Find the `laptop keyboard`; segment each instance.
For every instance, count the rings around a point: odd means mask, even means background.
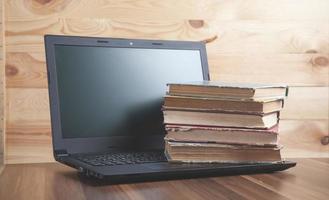
[[[135,152],[125,153],[119,152],[121,153],[111,153],[95,154],[89,155],[91,154],[82,154],[75,156],[77,159],[91,165],[96,166],[111,166],[118,165],[137,164],[150,163],[159,162],[163,162],[167,161],[167,160],[163,152]]]

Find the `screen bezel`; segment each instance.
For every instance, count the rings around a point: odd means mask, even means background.
[[[68,153],[79,153],[105,151],[110,149],[123,148],[128,148],[132,146],[132,144],[139,144],[140,148],[153,149],[164,149],[163,140],[164,134],[134,137],[132,136],[112,136],[98,137],[76,138],[64,138],[62,134],[60,115],[59,99],[57,83],[57,79],[55,55],[55,45],[85,46],[123,48],[139,48],[156,49],[191,50],[199,50],[201,59],[201,63],[204,80],[209,80],[209,74],[207,58],[205,46],[203,42],[179,41],[145,40],[135,39],[108,38],[71,36],[45,35],[44,40],[45,38],[46,57],[48,82],[50,109],[51,119],[51,125],[53,144],[54,153],[65,150]]]

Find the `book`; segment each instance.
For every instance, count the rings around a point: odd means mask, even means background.
[[[278,124],[269,130],[253,129],[246,129],[232,128],[218,127],[196,126],[187,126],[169,125],[165,126],[167,133],[164,139],[169,141],[190,142],[212,143],[231,144],[245,145],[260,146],[266,146],[273,147],[278,145]]]
[[[163,110],[164,123],[167,124],[190,125],[206,126],[223,127],[230,127],[249,128],[253,128],[268,129],[272,127],[278,123],[279,117],[279,113],[277,112],[267,114],[263,115],[251,114],[233,113],[215,112],[188,111],[184,110]]]
[[[191,110],[207,110],[222,111],[226,111],[254,113],[261,113],[259,114],[269,113],[282,110],[283,105],[283,99],[272,99],[260,101],[252,101],[248,100],[242,101],[234,99],[226,99],[212,98],[198,97],[172,96],[166,95],[164,98],[164,108],[173,109],[177,108]]]
[[[209,143],[196,143],[174,142],[166,140],[165,143],[165,153],[168,161],[173,162],[205,162],[210,163],[214,162],[227,163],[248,163],[271,162],[281,162],[280,146],[272,147],[273,148],[265,147],[234,145],[215,144]]]
[[[281,99],[286,97],[288,93],[288,87],[285,85],[274,85],[258,84],[236,83],[227,83],[212,81],[203,81],[199,82],[182,83],[178,84],[176,83],[168,84],[169,89],[168,94],[172,96],[183,96],[206,97],[216,97],[220,98],[237,99],[247,99],[251,100],[270,99]]]

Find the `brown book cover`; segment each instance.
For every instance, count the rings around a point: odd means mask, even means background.
[[[163,108],[169,110],[169,109],[174,110],[174,109],[179,110],[179,109],[184,110],[218,111],[237,112],[242,112],[260,114],[269,113],[282,110],[284,99],[273,99],[269,100],[259,101],[244,100],[244,101],[233,99],[223,99],[215,98],[197,97],[175,96],[166,95],[164,99],[164,104]]]
[[[257,100],[266,99],[276,99],[285,98],[288,93],[288,87],[285,85],[277,85],[242,83],[228,83],[212,81],[198,81],[200,82],[180,83],[172,83],[168,84],[169,89],[168,94],[174,96],[187,96],[220,98],[237,99]]]
[[[165,141],[165,153],[169,162],[185,162],[210,163],[214,162],[227,163],[251,163],[274,162],[278,162],[282,161],[280,152],[281,146],[271,147],[261,147],[246,145],[230,145],[207,143],[193,143],[179,142]]]
[[[237,113],[215,112],[188,111],[186,110],[163,110],[164,122],[166,124],[189,125],[203,126],[224,127],[249,128],[269,129],[278,123],[279,117],[279,112],[275,112],[262,115],[255,114]]]
[[[234,144],[260,146],[278,146],[278,124],[271,128],[267,130],[257,129],[250,129],[232,128],[218,127],[196,126],[191,126],[167,125],[165,126],[167,133],[164,139],[169,141],[188,142],[214,143],[229,144]]]

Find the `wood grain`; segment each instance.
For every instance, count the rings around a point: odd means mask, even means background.
[[[329,157],[329,145],[321,145],[321,138],[329,134],[329,128],[328,119],[323,120],[281,120],[279,127],[279,141],[283,146],[282,153],[282,157],[286,158],[297,157],[305,157],[307,154],[307,157]]]
[[[69,199],[93,199],[97,200],[108,199],[136,199],[140,200],[147,199],[211,199],[300,199],[327,199],[329,192],[327,186],[329,182],[328,178],[329,174],[329,162],[328,158],[306,159],[292,159],[297,162],[297,166],[286,171],[267,174],[262,174],[218,177],[178,180],[160,181],[110,185],[102,184],[95,186],[78,175],[74,169],[56,163],[48,164],[30,164],[8,165],[0,177],[0,199],[30,200],[49,199],[47,200],[58,199],[64,200]]]
[[[329,87],[290,87],[288,97],[285,101],[283,110],[280,114],[280,119],[324,119],[328,120],[329,118]]]
[[[7,22],[6,29],[7,61],[6,65],[8,80],[8,87],[46,87],[45,72],[43,34],[60,34],[117,37],[158,39],[203,40],[215,39],[207,45],[210,69],[212,73],[212,78],[224,81],[259,82],[265,82],[276,83],[285,82],[291,85],[328,85],[329,51],[329,24],[325,22],[291,22],[286,24],[282,22],[268,22],[252,21],[230,22],[194,20],[168,21],[159,21],[155,22],[147,21],[119,21],[104,19],[60,19],[53,18],[42,21]],[[200,25],[195,26],[196,22]]]
[[[0,175],[4,167],[5,161],[5,110],[5,87],[6,89],[5,82],[5,74],[4,47],[3,40],[4,42],[3,36],[4,38],[4,18],[3,5],[3,1],[0,1]]]
[[[7,121],[6,123],[10,128],[14,124],[21,125],[36,122],[43,125],[50,125],[49,103],[48,96],[48,89],[26,89],[7,89],[7,108],[6,117]]]
[[[209,26],[213,27],[215,32],[218,37],[215,41],[208,44],[207,49],[212,56],[223,54],[243,55],[248,54],[258,55],[279,54],[291,54],[316,53],[329,54],[329,37],[329,26],[328,21],[311,20],[307,21],[285,20],[235,20],[233,21],[209,21]]]
[[[21,53],[7,53],[6,72],[6,78],[7,76],[6,83],[8,88],[47,88],[47,73],[46,68],[45,61],[41,61],[37,60],[38,58],[33,57],[33,55]]]
[[[29,163],[50,162],[54,162],[53,154],[53,150],[51,140],[50,132],[49,128],[44,128],[36,127],[38,128],[30,127],[24,127],[25,129],[28,128],[34,130],[33,134],[26,133],[22,127],[22,129],[16,128],[14,129],[8,128],[7,143],[7,148],[6,157],[7,155],[6,163]]]
[[[210,67],[211,79],[216,80],[220,80],[226,82],[241,82],[278,83],[284,83],[296,86],[328,86],[329,62],[318,61],[322,59],[329,61],[329,55],[315,54],[286,54],[264,55],[226,55],[220,54],[213,56],[210,54],[208,62]]]
[[[328,54],[329,50],[328,43],[329,26],[326,21],[307,21],[303,22],[295,21],[270,21],[248,20],[227,21],[209,20],[162,20],[158,21],[118,20],[102,18],[97,19],[83,18],[78,19],[72,18],[47,18],[47,19],[31,21],[8,21],[6,25],[7,47],[9,52],[44,52],[43,37],[44,34],[62,34],[113,37],[141,38],[158,39],[203,40],[216,37],[208,46],[208,50],[216,55],[219,54],[226,54],[289,53],[317,53]]]
[[[8,37],[6,44],[9,52],[44,52],[43,36],[46,34],[58,34],[90,36],[107,37],[117,37],[153,39],[159,39],[164,38],[174,40],[203,40],[213,37],[215,34],[210,25],[205,24],[201,28],[193,27],[193,20],[179,20],[147,21],[135,21],[128,20],[122,21],[111,19],[96,19],[82,18],[78,19],[66,18],[52,18],[35,22],[37,21],[8,21],[6,28],[6,37]],[[33,37],[31,37],[31,33],[33,33]]]
[[[325,0],[318,0],[314,1],[304,0],[269,0],[265,3],[260,0],[243,0],[227,1],[205,0],[201,1],[195,0],[183,0],[179,1],[173,0],[160,1],[154,0],[145,0],[141,1],[127,0],[108,0],[104,1],[74,0],[41,1],[37,0],[6,0],[6,7],[7,13],[6,20],[38,20],[48,18],[55,18],[59,16],[66,17],[83,18],[81,17],[92,18],[106,18],[146,20],[152,20],[156,21],[166,19],[199,19],[242,20],[252,20],[256,19],[261,20],[329,20],[328,11],[329,3]]]
[[[265,175],[243,176],[245,178],[250,181],[254,182],[270,190],[275,191],[284,196],[290,199],[326,199],[328,195],[328,190],[324,187],[327,183],[327,179],[320,176],[327,176],[328,169],[328,165],[326,162],[327,159],[320,159],[316,160],[310,159],[296,159],[297,163],[297,167],[294,168],[289,171],[299,176],[294,176],[289,173],[279,173],[276,177],[269,174]],[[307,188],[307,190],[303,189]]]

